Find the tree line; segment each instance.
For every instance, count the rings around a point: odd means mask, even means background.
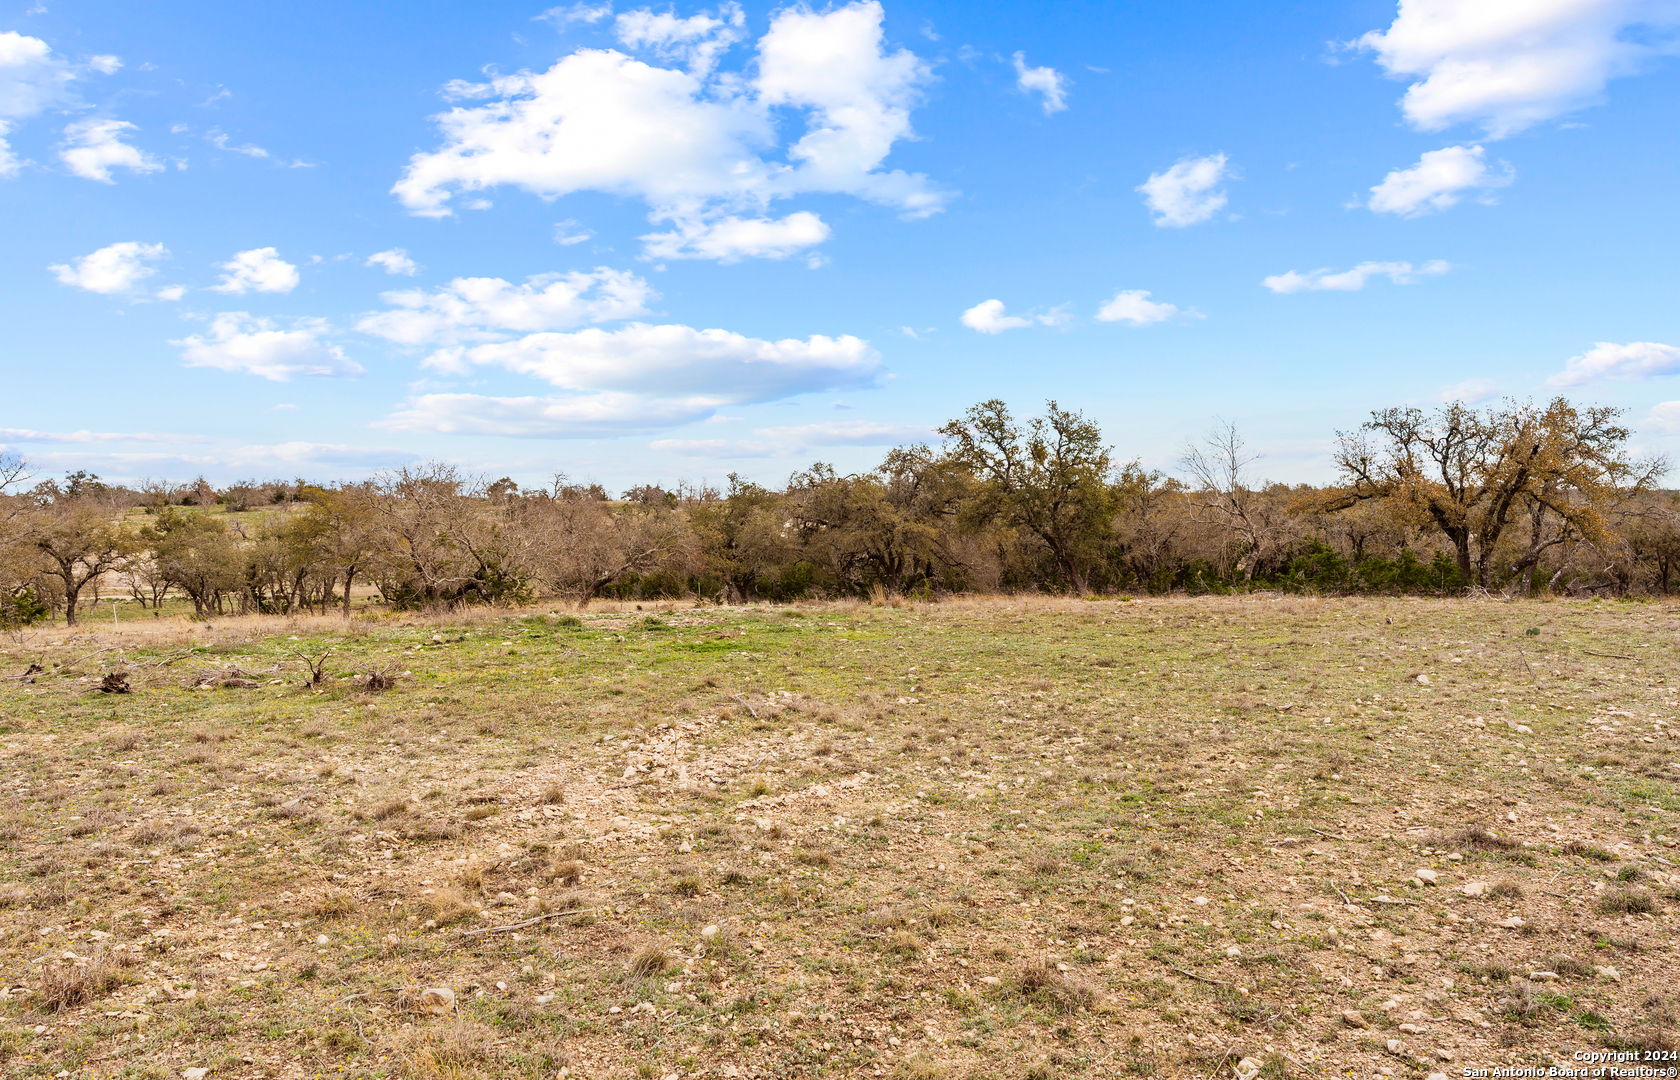
[[[424,463],[353,482],[111,485],[84,471],[33,485],[26,461],[0,456],[0,622],[12,625],[57,616],[72,624],[91,601],[116,593],[155,610],[172,598],[190,602],[196,615],[345,611],[358,585],[389,607],[439,610],[469,604],[522,604],[547,595],[585,606],[594,598],[698,597],[727,602],[1014,591],[1096,594],[1280,590],[1327,593],[1666,595],[1680,566],[1680,497],[1658,487],[1667,462],[1631,458],[1620,409],[1576,406],[1561,397],[1547,404],[1386,408],[1335,441],[1336,483],[1320,486],[1257,482],[1239,429],[1227,424],[1183,448],[1177,477],[1117,459],[1094,421],[1049,401],[1042,415],[1021,420],[999,399],[979,403],[941,428],[942,443],[893,448],[874,470],[843,475],[821,462],[770,488],[731,473],[726,487],[641,485],[613,498],[598,485],[572,483],[562,474],[540,490],[472,477],[445,463]]]

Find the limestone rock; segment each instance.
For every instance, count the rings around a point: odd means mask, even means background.
[[[420,1011],[434,1015],[446,1015],[455,1009],[455,994],[451,989],[444,987],[428,987],[421,992],[418,999],[418,1007]]]

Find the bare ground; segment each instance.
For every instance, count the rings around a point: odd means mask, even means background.
[[[14,1076],[952,1077],[1462,1075],[1466,1067],[1578,1065],[1577,1054],[1674,1052],[1680,760],[1674,663],[1680,614],[1664,605],[1259,598],[1106,602],[971,600],[934,605],[594,610],[581,620],[543,611],[422,618],[172,621],[26,633],[0,647],[0,686],[0,744],[7,798],[0,812],[0,1067]],[[308,662],[330,649],[320,685],[304,685]],[[114,671],[133,692],[99,691]],[[375,670],[395,687],[365,689]]]

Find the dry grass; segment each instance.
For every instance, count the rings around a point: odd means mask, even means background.
[[[39,976],[38,1007],[43,1011],[56,1012],[91,1003],[107,996],[126,981],[126,973],[104,950],[96,950],[84,960],[76,962],[53,962],[42,965]]]
[[[1673,1028],[1672,1005],[1649,994],[1680,961],[1674,931],[1679,800],[1666,675],[1641,661],[1680,632],[1680,619],[1654,605],[1246,598],[1121,602],[1026,596],[930,603],[888,596],[790,609],[598,604],[574,618],[538,611],[145,625],[106,641],[46,628],[0,644],[0,662],[47,669],[29,686],[0,683],[0,750],[16,791],[0,819],[0,983],[41,1009],[45,979],[64,979],[62,1034],[0,1042],[20,1076],[63,1072],[68,1051],[154,1077],[285,1059],[306,1075],[496,1077],[722,1075],[990,1076],[1228,1075],[1240,1051],[1302,1076],[1397,1067],[1382,1043],[1409,1016],[1485,1016],[1495,1027],[1422,1020],[1456,1064],[1515,1065],[1532,1046],[1633,1045]],[[132,694],[90,695],[52,663],[123,643]],[[286,673],[286,684],[213,693],[185,691],[178,675],[193,663]],[[60,957],[100,951],[135,962],[78,990]],[[457,1006],[445,1016],[406,1011],[395,987],[450,986]],[[304,688],[291,655],[331,652],[321,686]],[[354,672],[414,671],[375,697]],[[1458,884],[1498,882],[1487,901],[1463,898]],[[1555,971],[1560,981],[1511,986],[1530,971]],[[1372,1018],[1371,1030],[1346,1027],[1345,1008]],[[190,648],[204,659],[147,666]],[[1410,884],[1427,865],[1441,887]]]

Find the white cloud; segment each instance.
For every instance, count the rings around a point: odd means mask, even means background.
[[[551,22],[556,28],[562,31],[574,21],[592,25],[612,14],[613,4],[608,2],[593,5],[580,2],[567,6],[559,6],[550,8],[534,19]]]
[[[93,470],[115,483],[147,476],[204,474],[212,478],[229,480],[272,469],[284,471],[313,467],[362,471],[405,464],[419,459],[419,454],[393,448],[297,442],[266,445],[231,444],[195,453],[148,451],[125,451],[93,453],[83,450],[71,452],[31,452],[30,461],[49,471],[64,472],[77,468]],[[188,443],[205,441],[183,437]]]
[[[167,301],[178,301],[185,295],[186,287],[178,285],[159,288],[154,294],[157,299]]]
[[[37,115],[50,107],[70,101],[69,85],[75,78],[74,70],[67,62],[53,55],[51,48],[43,40],[12,31],[0,32],[0,119],[24,119]]]
[[[879,355],[866,341],[849,335],[768,341],[718,329],[698,330],[687,326],[634,323],[613,331],[589,329],[568,333],[535,333],[511,342],[486,344],[434,354],[426,364],[443,371],[462,372],[478,366],[495,366],[538,378],[563,389],[582,392],[615,391],[665,398],[706,400],[718,405],[769,401],[811,392],[873,385],[879,373]]]
[[[685,19],[668,12],[656,13],[644,8],[618,15],[613,28],[619,41],[629,49],[648,48],[662,58],[683,62],[691,73],[702,78],[713,71],[722,53],[744,37],[745,17],[739,3],[727,2],[720,5],[716,13],[702,12]]]
[[[1671,401],[1657,404],[1652,409],[1647,419],[1654,427],[1667,432],[1673,432],[1680,431],[1680,401]]]
[[[1017,77],[1017,86],[1023,93],[1032,94],[1037,93],[1043,96],[1042,108],[1046,116],[1066,109],[1066,77],[1051,67],[1027,68],[1023,52],[1017,51],[1012,58]]]
[[[1395,22],[1385,31],[1371,31],[1356,43],[1375,52],[1379,62],[1393,77],[1416,78],[1401,100],[1407,121],[1420,130],[1434,131],[1462,121],[1480,124],[1491,138],[1502,137],[1597,101],[1610,78],[1635,73],[1657,56],[1673,51],[1667,32],[1680,24],[1680,8],[1669,0],[1402,0]]]
[[[181,348],[186,365],[253,374],[277,382],[285,382],[296,376],[349,378],[361,375],[365,370],[324,337],[331,331],[324,321],[316,319],[297,319],[290,330],[277,329],[273,320],[252,317],[244,312],[223,312],[213,318],[208,339],[197,335],[169,343]]]
[[[668,236],[709,235],[709,222],[762,217],[771,201],[804,193],[843,193],[891,206],[912,217],[938,212],[949,196],[924,176],[881,169],[894,144],[913,135],[909,116],[932,72],[910,51],[884,52],[881,4],[866,0],[819,13],[799,6],[779,10],[757,46],[757,62],[750,75],[658,67],[613,50],[579,49],[543,72],[498,76],[485,85],[451,84],[456,98],[488,99],[484,105],[456,108],[436,118],[444,143],[435,151],[415,155],[393,191],[411,212],[425,216],[448,216],[455,196],[511,184],[548,199],[587,190],[639,197],[650,206],[650,220],[675,224],[675,234],[655,234],[650,244],[692,246]],[[636,40],[676,48],[677,19],[668,24],[651,17],[627,24]],[[804,119],[804,135],[776,156],[783,109]],[[720,9],[712,39],[732,26],[733,8]],[[760,251],[786,254],[786,242],[760,247]],[[723,243],[719,250],[739,256],[749,249]],[[808,219],[800,219],[806,235],[814,231]]]
[[[383,267],[388,274],[414,276],[420,268],[408,255],[405,249],[395,248],[376,253],[368,257],[363,265]]]
[[[837,446],[887,446],[932,440],[937,434],[931,429],[917,425],[890,424],[870,421],[841,421],[836,422],[755,429],[756,439],[664,439],[651,442],[649,448],[658,452],[710,458],[767,458],[795,456],[815,448]]]
[[[105,183],[114,183],[111,174],[112,168],[124,168],[140,174],[162,171],[165,167],[162,163],[133,146],[122,141],[125,132],[137,130],[135,124],[113,119],[91,119],[71,124],[64,129],[66,140],[59,150],[59,157],[75,175]]]
[[[0,178],[15,176],[20,170],[22,163],[13,152],[7,140],[17,121],[33,117],[55,105],[65,104],[74,99],[69,86],[75,77],[74,68],[55,55],[44,40],[10,31],[0,32]]]
[[[1415,268],[1410,262],[1363,262],[1348,271],[1336,272],[1323,268],[1305,273],[1292,271],[1264,278],[1262,284],[1275,293],[1288,294],[1310,291],[1358,291],[1363,289],[1368,280],[1374,277],[1387,277],[1396,285],[1414,284],[1419,275],[1436,275],[1448,272],[1452,264],[1442,260],[1433,260]]]
[[[300,281],[296,266],[280,259],[274,246],[238,252],[228,263],[218,264],[224,273],[220,284],[211,287],[213,291],[238,295],[251,291],[277,293],[290,293]]]
[[[534,276],[518,286],[499,278],[458,278],[435,290],[412,289],[385,293],[382,297],[396,309],[368,315],[359,320],[356,329],[407,345],[452,345],[468,342],[502,341],[514,334],[569,329],[580,325],[633,318],[647,314],[647,305],[659,296],[644,279],[632,273],[600,266],[591,272],[554,273]]]
[[[716,407],[710,400],[650,399],[638,394],[608,392],[559,396],[494,397],[470,394],[427,394],[415,398],[373,426],[389,430],[449,434],[477,434],[532,438],[588,438],[662,429],[704,419]]]
[[[87,255],[73,259],[71,265],[55,264],[49,267],[60,283],[93,292],[110,295],[131,292],[140,281],[156,272],[150,264],[169,257],[163,244],[146,244],[135,242],[119,242],[107,246]]]
[[[1499,384],[1492,379],[1473,379],[1443,387],[1436,393],[1436,400],[1445,403],[1462,402],[1473,405],[1482,403],[1497,397],[1499,393]]]
[[[961,313],[960,321],[964,325],[979,332],[994,335],[1010,329],[1041,325],[1056,327],[1068,324],[1072,318],[1068,305],[1060,305],[1043,314],[1030,314],[1026,316],[1014,316],[1005,314],[1005,305],[1000,299],[988,299]]]
[[[1226,154],[1220,153],[1203,157],[1182,159],[1165,172],[1151,174],[1147,181],[1135,189],[1144,195],[1146,205],[1156,216],[1154,220],[1157,227],[1182,227],[1208,220],[1228,203],[1226,193],[1215,188],[1228,176]]]
[[[1571,387],[1603,379],[1638,381],[1653,377],[1680,373],[1680,347],[1652,342],[1633,342],[1625,344],[1600,342],[1587,352],[1569,359],[1564,371],[1547,380],[1547,386]]]
[[[734,263],[745,257],[781,259],[826,241],[831,234],[830,227],[815,213],[800,210],[781,219],[726,217],[704,220],[679,221],[677,230],[641,236],[648,259],[714,259],[722,263]]]
[[[6,120],[0,119],[0,178],[9,178],[18,174],[21,169],[21,163],[11,148],[7,138],[11,129],[11,123]]]
[[[824,422],[802,425],[760,428],[753,431],[756,435],[805,447],[848,445],[870,446],[893,445],[936,437],[933,429],[920,425],[892,424],[874,421],[857,420]]]
[[[46,444],[87,444],[121,442],[163,443],[172,442],[198,442],[207,441],[206,437],[194,435],[143,432],[135,433],[96,432],[84,430],[72,432],[49,432],[30,429],[0,428],[0,439],[13,443]]]
[[[205,136],[206,141],[222,150],[232,152],[259,159],[267,159],[271,157],[270,153],[262,147],[249,143],[239,146],[230,145],[228,135],[216,129],[212,129]]]
[[[557,223],[555,227],[555,242],[564,246],[570,246],[587,241],[592,238],[594,234],[591,230],[584,229],[580,230],[580,223],[573,219],[566,219]]]
[[[1111,322],[1122,321],[1134,326],[1145,326],[1168,320],[1181,315],[1193,318],[1202,318],[1200,314],[1191,310],[1181,309],[1170,303],[1149,301],[1152,292],[1145,290],[1122,290],[1100,308],[1096,316],[1099,321]]]
[[[1492,203],[1491,189],[1509,185],[1514,179],[1514,169],[1506,162],[1502,172],[1489,171],[1482,146],[1454,146],[1423,153],[1416,165],[1408,169],[1390,171],[1382,182],[1372,188],[1367,205],[1374,212],[1399,214],[1406,217],[1414,217],[1446,209],[1456,204],[1467,191],[1484,191],[1480,201]]]
[[[99,73],[108,75],[114,74],[124,66],[120,57],[108,54],[101,54],[89,58],[88,66]]]

